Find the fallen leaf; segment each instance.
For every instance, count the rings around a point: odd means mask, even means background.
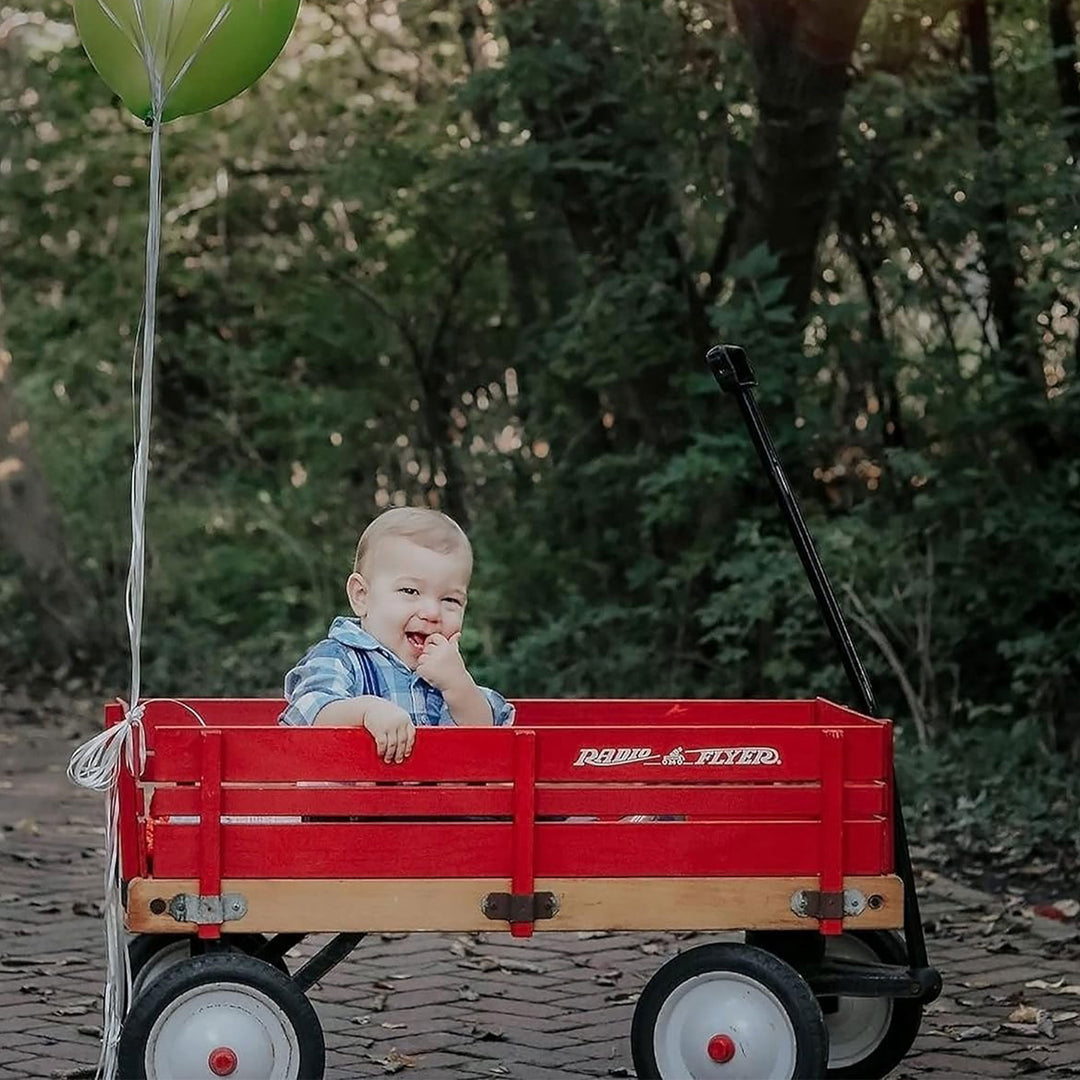
[[[1044,1010],[1030,1005],[1020,1005],[1009,1014],[1008,1018],[1009,1022],[1035,1024],[1045,1015]]]
[[[1080,985],[1065,985],[1064,976],[1053,984],[1041,979],[1038,979],[1025,983],[1025,987],[1029,988],[1046,990],[1052,993],[1059,994],[1067,994],[1080,996]]]
[[[1046,1063],[1029,1056],[1018,1059],[1012,1059],[1012,1063],[1015,1073],[1022,1075],[1043,1070]]]
[[[1065,921],[1072,916],[1066,914],[1055,904],[1037,904],[1032,906],[1032,912],[1036,915],[1057,921]]]
[[[475,1036],[477,1041],[502,1041],[506,1039],[505,1032],[498,1028],[486,1028],[474,1026],[470,1029],[470,1033]]]
[[[951,1036],[955,1041],[971,1041],[977,1039],[990,1037],[992,1033],[988,1028],[980,1025],[976,1025],[959,1029],[951,1028],[948,1029]]]
[[[1034,1037],[1040,1034],[1038,1026],[1033,1024],[1013,1023],[1008,1022],[1000,1024],[998,1030],[1028,1037]]]
[[[1075,899],[1064,899],[1053,902],[1052,906],[1067,918],[1072,919],[1080,915],[1080,902]]]
[[[486,972],[496,970],[500,967],[499,962],[490,957],[482,956],[463,960],[457,962],[459,967],[467,968]]]
[[[400,1053],[392,1049],[388,1054],[382,1057],[373,1054],[370,1059],[381,1065],[386,1073],[396,1073],[405,1068],[414,1067],[417,1063],[416,1057]]]
[[[537,974],[544,974],[546,970],[543,966],[535,963],[513,959],[503,959],[497,964],[501,969],[508,972],[519,972]]]

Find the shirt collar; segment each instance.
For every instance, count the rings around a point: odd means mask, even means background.
[[[338,616],[334,619],[328,631],[328,637],[354,649],[378,652],[391,660],[410,675],[414,674],[403,662],[400,658],[368,632],[362,628],[358,619]]]

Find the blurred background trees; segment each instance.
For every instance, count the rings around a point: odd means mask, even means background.
[[[358,530],[383,506],[440,505],[468,526],[479,554],[466,644],[477,673],[512,696],[848,696],[843,677],[737,414],[703,370],[704,349],[720,339],[745,345],[759,373],[760,399],[882,700],[907,742],[938,747],[971,731],[1063,759],[1080,757],[1076,686],[1080,670],[1080,414],[1077,403],[1080,111],[1075,14],[1066,0],[453,0],[305,0],[295,35],[273,70],[237,102],[167,128],[161,338],[150,496],[145,686],[151,694],[278,694],[283,671],[345,604],[341,587]],[[148,138],[93,74],[62,0],[0,5],[0,682],[80,678],[111,693],[123,688],[127,662],[122,596],[129,540],[130,356],[139,318]]]

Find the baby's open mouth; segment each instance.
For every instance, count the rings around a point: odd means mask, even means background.
[[[406,632],[406,638],[410,645],[418,652],[422,652],[424,647],[425,642],[428,635],[420,632]]]

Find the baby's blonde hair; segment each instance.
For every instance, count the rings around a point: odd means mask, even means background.
[[[372,521],[360,536],[354,559],[354,572],[363,573],[363,567],[378,545],[391,538],[402,538],[442,554],[462,553],[467,557],[469,574],[472,567],[472,547],[466,535],[459,525],[448,516],[434,509],[405,507],[386,510]]]

